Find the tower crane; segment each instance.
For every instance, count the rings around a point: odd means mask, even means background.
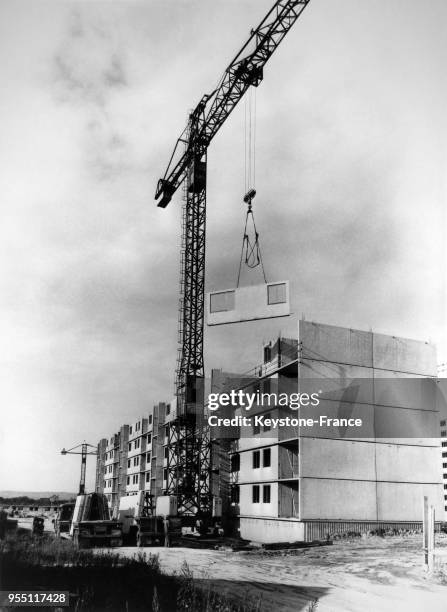
[[[62,455],[71,454],[76,454],[81,455],[81,473],[79,487],[79,495],[83,495],[85,492],[85,488],[86,466],[87,455],[98,455],[97,449],[98,448],[94,446],[85,442],[72,448],[67,450],[64,447],[61,452]],[[88,450],[93,449],[95,450]]]
[[[311,0],[277,0],[259,25],[251,30],[249,38],[227,67],[216,89],[209,94],[204,95],[189,116],[186,128],[178,139],[164,175],[158,182],[155,197],[158,207],[165,208],[179,187],[184,183],[184,193],[180,274],[180,301],[178,327],[179,343],[175,381],[176,415],[169,428],[168,438],[167,493],[177,496],[179,515],[210,514],[212,502],[209,483],[210,463],[209,432],[203,422],[203,396],[204,362],[203,352],[204,318],[205,250],[207,151],[212,140],[250,86],[257,87],[263,79],[264,66]]]

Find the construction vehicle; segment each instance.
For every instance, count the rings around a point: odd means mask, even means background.
[[[187,522],[199,515],[209,522],[213,512],[213,499],[210,482],[212,468],[210,432],[204,414],[203,380],[204,374],[203,342],[204,336],[204,316],[206,197],[207,150],[214,137],[250,87],[257,87],[262,82],[265,65],[311,0],[277,0],[272,8],[257,27],[251,30],[249,38],[227,67],[217,87],[209,94],[204,95],[189,116],[187,125],[178,139],[164,175],[158,182],[155,197],[158,207],[165,208],[179,187],[183,184],[182,234],[180,270],[180,303],[178,325],[179,344],[175,382],[176,416],[169,424],[166,494],[178,498],[178,512]]]
[[[75,504],[73,503],[65,503],[60,506],[56,517],[53,521],[55,533],[56,537],[61,537],[61,534],[69,535]]]
[[[74,542],[78,548],[105,547],[116,547],[122,545],[122,525],[119,521],[110,519],[110,512],[106,496],[98,493],[91,493],[77,496],[70,528],[70,535]]]
[[[181,537],[181,521],[177,516],[176,498],[167,496],[159,496],[154,510],[151,495],[147,492],[141,491],[136,495],[124,496],[120,498],[117,520],[122,524],[123,542],[126,545],[149,546],[165,544],[165,519],[168,518],[169,524],[169,540],[175,544]]]

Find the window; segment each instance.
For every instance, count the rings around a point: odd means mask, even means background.
[[[129,429],[129,434],[132,434],[133,429],[131,425]]]
[[[133,484],[138,484],[139,480],[139,474],[135,474],[134,476],[133,474]]]
[[[282,303],[286,302],[286,283],[277,283],[279,284],[268,285],[267,289],[268,293],[268,304],[270,305]]]
[[[447,452],[443,452],[442,455],[442,457],[447,457]]]
[[[130,476],[127,476],[127,485],[131,484],[130,483]]]
[[[447,473],[444,473],[443,475],[443,479],[447,479]]]
[[[154,415],[150,414],[148,420],[148,424],[150,425],[152,424],[153,416]]]
[[[444,462],[443,464],[443,468],[447,468],[447,462]]]
[[[130,442],[128,445],[128,451],[131,451],[132,449],[132,445]]]
[[[139,437],[136,441],[135,439],[135,448],[139,448],[140,446],[141,439]]]
[[[260,451],[253,451],[252,456],[252,465],[253,469],[261,468],[260,467]]]
[[[240,455],[238,454],[236,454],[231,457],[231,472],[235,472],[240,470]]]
[[[447,442],[442,442],[442,447],[445,447],[443,448],[447,447]]]
[[[168,447],[166,446],[165,445],[164,452],[164,458],[168,459],[169,453]]]
[[[441,420],[440,422],[440,426],[443,427],[446,425],[446,420]]]
[[[141,428],[141,422],[137,422],[136,426],[135,430],[136,428],[136,431],[139,431]]]
[[[271,344],[270,344],[264,347],[264,364],[265,364],[271,361],[272,356],[271,355]]]
[[[146,475],[146,483],[150,482],[151,475],[150,472],[147,472]]]
[[[104,484],[103,482],[104,485],[103,487],[105,490],[106,486],[106,482],[104,479]]]
[[[163,473],[163,480],[167,481],[168,477],[168,472],[167,468],[164,468]]]
[[[221,312],[225,311],[234,310],[235,306],[235,291],[223,291],[225,292],[210,293],[210,313]]]
[[[149,451],[146,455],[146,463],[150,463],[151,459],[151,454]]]
[[[447,490],[447,484],[442,485],[445,487],[443,488]]]
[[[260,499],[260,486],[258,485],[253,485],[252,488],[252,503],[259,503]]]
[[[127,465],[129,469],[131,466],[131,459],[128,459],[128,462]]]
[[[445,431],[441,431],[441,437],[447,437],[447,431],[443,430]]]
[[[139,456],[135,457],[134,456],[133,464],[134,466],[138,466],[139,464],[139,458],[140,460]]]
[[[263,488],[263,503],[270,503],[271,501],[271,486],[269,485],[264,485]]]
[[[169,415],[171,410],[171,408],[170,404],[167,404],[166,407],[166,415]]]
[[[168,424],[165,428],[165,438],[168,439],[169,439],[169,426]]]
[[[272,414],[269,413],[265,414],[264,421],[263,432],[272,430],[270,424],[266,424],[265,421],[265,420],[270,419],[271,419],[271,415]]]
[[[270,467],[271,463],[271,449],[269,448],[265,448],[267,449],[263,449],[263,467]]]
[[[230,493],[230,497],[231,503],[239,504],[240,496],[239,486],[232,486],[231,489]]]

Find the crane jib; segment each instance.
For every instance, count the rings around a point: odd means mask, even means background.
[[[175,166],[171,169],[173,155],[163,178],[159,180],[155,196],[158,207],[165,208],[187,175],[189,167],[195,156],[204,154],[209,144],[250,86],[258,86],[263,78],[263,67],[311,0],[278,0],[257,27],[251,31],[250,37],[227,67],[219,85],[212,94],[204,95],[190,117],[199,128],[197,132],[202,141],[193,154],[189,143],[185,151]],[[206,106],[210,107],[207,115],[203,117]],[[179,137],[176,147],[183,138]]]

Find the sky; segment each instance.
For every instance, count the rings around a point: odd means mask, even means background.
[[[190,112],[205,93],[210,93],[227,65],[272,4],[272,0],[165,0],[88,2],[3,0],[0,5],[0,56],[2,60],[0,172],[0,284],[1,379],[0,490],[76,490],[79,477],[79,458],[60,455],[60,449],[110,436],[123,423],[135,421],[155,403],[172,399],[176,355],[181,196],[177,195],[164,211],[156,207],[153,194]],[[298,318],[430,341],[438,345],[438,363],[447,361],[446,311],[446,84],[447,43],[444,30],[447,11],[445,0],[375,0],[313,0],[270,60],[256,94],[256,218],[268,280],[291,280],[292,317],[205,330],[205,366],[243,372],[261,361],[262,343],[281,334],[296,336]],[[235,286],[244,222],[244,105],[242,101],[211,144],[208,156],[207,291]],[[245,283],[261,282],[258,269],[242,278]],[[92,486],[94,461],[90,459],[88,486]]]

